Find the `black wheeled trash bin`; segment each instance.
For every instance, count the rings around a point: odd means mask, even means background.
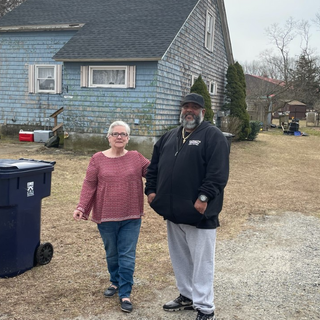
[[[17,160],[7,159],[0,159],[0,277],[4,278],[16,276],[30,269],[38,264],[43,265],[51,261],[53,254],[53,246],[49,243],[40,244],[41,206],[41,200],[50,195],[51,187],[51,176],[55,162],[48,162],[39,160],[21,159]]]
[[[223,134],[226,138],[228,142],[229,146],[229,150],[231,149],[231,145],[232,139],[235,135],[234,135],[231,133],[226,132],[222,132]]]

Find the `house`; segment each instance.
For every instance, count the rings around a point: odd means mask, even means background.
[[[0,19],[0,127],[2,134],[16,134],[21,129],[26,130],[53,127],[51,115],[63,110],[58,116],[58,121],[69,138],[64,141],[64,148],[71,149],[101,150],[106,148],[106,134],[108,126],[114,121],[120,119],[127,122],[131,128],[130,148],[136,148],[146,155],[150,154],[153,144],[165,131],[179,123],[179,105],[183,96],[189,92],[194,80],[200,75],[208,86],[214,112],[218,111],[224,102],[225,77],[228,66],[233,63],[233,59],[224,3],[222,0],[31,0],[27,0]]]
[[[246,88],[246,96],[247,110],[250,116],[250,120],[254,120],[262,122],[267,125],[271,125],[271,116],[274,110],[278,109],[280,104],[279,97],[283,96],[286,91],[285,84],[283,81],[269,78],[266,76],[260,76],[245,74]]]
[[[289,119],[304,120],[306,119],[307,107],[307,105],[301,102],[296,100],[291,100],[293,101],[287,101],[283,107],[278,110],[274,113],[274,118],[278,119],[280,114],[280,116],[284,113],[288,114],[289,115]]]
[[[285,119],[287,119],[283,122],[287,122],[291,119],[306,119],[307,105],[297,100],[292,100],[293,94],[291,89],[290,91],[283,81],[260,76],[245,74],[246,84],[246,99],[248,111],[251,120],[257,120],[263,122],[271,123],[271,117],[275,119],[279,119],[280,123]]]

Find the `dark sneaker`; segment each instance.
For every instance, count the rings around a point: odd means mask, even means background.
[[[167,303],[163,306],[163,309],[166,311],[172,311],[189,310],[193,310],[193,301],[187,298],[180,294],[176,299]]]
[[[113,286],[108,287],[105,291],[104,294],[105,297],[111,297],[115,295],[115,294],[118,290],[119,289]]]
[[[127,300],[122,300],[121,298],[120,302],[121,306],[121,310],[128,313],[132,312],[133,306],[132,308],[132,304],[131,302]]]
[[[214,312],[210,314],[205,314],[200,311],[199,310],[196,318],[196,320],[215,320],[215,317]]]

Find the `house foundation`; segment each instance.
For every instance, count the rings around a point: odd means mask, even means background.
[[[80,133],[70,132],[64,139],[64,149],[69,150],[78,151],[82,151],[88,153],[94,153],[99,151],[109,149],[109,143],[106,134],[98,134]],[[158,138],[152,137],[147,137],[130,135],[130,139],[128,144],[126,148],[128,150],[137,150],[147,158],[150,159],[152,154],[153,147]]]

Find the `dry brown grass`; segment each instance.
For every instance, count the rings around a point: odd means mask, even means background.
[[[81,186],[89,159],[89,155],[80,155],[53,149],[42,149],[38,151],[18,152],[11,153],[9,148],[7,154],[0,157],[17,159],[21,157],[57,161],[53,175],[51,196],[42,200],[41,242],[51,242],[54,247],[54,257],[48,265],[34,268],[14,278],[0,279],[1,292],[0,309],[0,319],[49,319],[53,320],[103,314],[112,309],[118,308],[118,299],[105,299],[101,293],[108,284],[108,277],[103,246],[95,224],[91,222],[75,222],[71,216],[77,203]],[[244,221],[252,214],[276,214],[285,211],[295,211],[320,216],[320,207],[318,197],[320,186],[320,137],[315,136],[301,137],[280,135],[276,131],[259,134],[257,141],[232,143],[231,152],[231,170],[229,183],[226,189],[224,209],[221,216],[220,240],[236,236],[242,229]],[[137,252],[137,262],[135,276],[136,283],[132,296],[133,300],[142,302],[150,299],[152,292],[174,284],[174,280],[167,249],[165,224],[162,218],[158,216],[146,205]],[[0,142],[2,151],[6,144]]]

